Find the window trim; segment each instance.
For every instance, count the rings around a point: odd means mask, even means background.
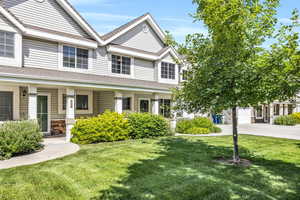
[[[168,62],[162,61],[161,64],[160,72],[161,70],[160,77],[162,79],[175,81],[173,80],[176,80],[176,64]],[[162,72],[163,66],[163,64],[166,64],[167,66],[167,78],[163,77],[161,76],[163,76]],[[174,67],[174,77],[175,78],[171,77],[171,73],[169,72],[171,72],[170,68],[171,66]]]
[[[108,61],[109,61],[108,63],[110,71],[110,74],[113,76],[129,78],[134,78],[135,76],[135,58],[133,56],[118,54],[120,53],[108,53],[108,59],[109,57]],[[130,58],[130,74],[114,73],[112,71],[112,58],[113,54],[115,56],[126,57]]]
[[[13,55],[12,56],[8,56],[6,55],[0,56],[0,58],[2,58],[15,59],[16,55],[16,50],[15,52],[16,44],[16,33],[14,32],[2,30],[0,30],[0,32],[4,33],[4,41],[3,45],[6,49],[6,47],[11,45],[7,45],[8,43],[6,41],[6,34],[12,34],[13,38],[12,40],[13,42],[12,49],[13,47],[12,52]],[[4,54],[7,54],[7,51],[4,51]]]
[[[83,115],[86,114],[93,114],[93,100],[94,102],[93,95],[93,91],[77,90],[75,91],[75,95],[88,95],[88,110],[83,110],[75,109],[75,114]],[[59,89],[58,92],[58,113],[61,114],[66,114],[66,110],[63,109],[63,95],[66,95],[66,90],[62,89]]]
[[[20,87],[16,86],[0,86],[0,91],[3,92],[12,92],[13,94],[13,120],[19,120],[20,118]]]
[[[150,110],[146,113],[151,113],[151,99],[149,98],[139,98],[138,101],[138,112],[141,113],[141,111],[140,104],[142,100],[147,100],[149,103],[148,110]]]
[[[10,91],[0,91],[0,95],[1,93],[5,93],[11,95],[11,103],[10,101],[11,107],[11,112],[9,117],[11,118],[7,120],[4,121],[12,121],[14,118],[14,92]],[[1,122],[1,118],[0,120]]]
[[[90,72],[93,68],[93,63],[94,55],[93,50],[85,47],[72,45],[68,44],[60,43],[59,46],[59,69],[64,71],[81,72]],[[64,46],[75,48],[75,68],[68,67],[64,67],[64,51],[63,53]],[[83,68],[77,68],[77,49],[83,49],[88,51],[88,67],[87,69]]]

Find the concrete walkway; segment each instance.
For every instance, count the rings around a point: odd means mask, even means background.
[[[71,143],[67,143],[65,142],[65,138],[47,138],[49,139],[44,139],[43,145],[44,144],[45,145],[43,150],[40,152],[35,153],[22,156],[14,157],[8,160],[2,161],[0,161],[0,169],[6,169],[20,166],[29,165],[35,164],[54,159],[59,158],[75,153],[80,149],[78,145]]]
[[[254,135],[261,136],[266,136],[271,137],[282,138],[300,140],[300,126],[281,126],[266,124],[242,124],[244,125],[239,125],[238,130],[240,134]],[[218,127],[222,128],[222,133],[220,134],[199,135],[187,135],[190,136],[217,136],[232,135],[232,126],[230,125],[221,125]],[[175,134],[178,136],[184,136],[181,134]]]

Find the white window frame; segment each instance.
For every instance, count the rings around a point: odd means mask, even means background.
[[[161,60],[156,62],[157,74],[157,78],[158,82],[162,83],[173,84],[177,84],[175,85],[179,84],[179,68],[178,64],[177,64],[173,61],[172,61],[169,59],[163,59]],[[162,62],[171,63],[171,64],[175,64],[175,79],[171,79],[161,78],[161,72]]]
[[[0,57],[1,61],[1,65],[4,65],[16,67],[22,67],[23,58],[22,60],[23,55],[22,38],[22,34],[16,29],[10,26],[2,25],[0,25],[0,30],[6,32],[10,32],[15,34],[14,37],[14,57]]]
[[[256,119],[263,119],[264,117],[264,111],[263,106],[258,106],[261,107],[261,112],[262,110],[261,115],[262,116],[258,116],[257,108],[255,108],[255,115]]]
[[[9,86],[1,85],[0,87],[0,91],[7,92],[12,92],[13,94],[13,120],[19,120],[20,118],[20,88],[17,86]]]
[[[89,49],[85,47],[76,46],[67,44],[59,44],[59,69],[63,71],[80,72],[78,73],[85,72],[91,72],[93,70],[93,66],[94,54],[92,49]],[[71,47],[76,49],[75,52],[75,68],[68,67],[64,67],[63,64],[63,47],[66,46]],[[88,69],[78,68],[77,67],[77,50],[78,48],[88,50]]]
[[[134,94],[123,94],[122,98],[124,99],[125,98],[131,98],[130,107],[132,108],[129,110],[124,110],[124,109],[123,107],[123,111],[126,111],[124,112],[129,111],[135,112],[134,111],[134,103],[135,99],[134,98]],[[122,103],[123,105],[123,102]]]
[[[139,98],[138,101],[138,109],[139,113],[141,113],[140,104],[141,101],[143,100],[147,100],[149,103],[149,107],[148,105],[149,109],[148,107],[149,112],[147,113],[151,113],[151,99],[149,98]]]
[[[108,64],[110,72],[111,75],[114,76],[125,78],[134,78],[135,76],[135,58],[131,56],[119,54],[117,53],[109,53],[108,56]],[[117,73],[113,73],[112,70],[112,57],[113,55],[122,57],[126,57],[130,58],[130,72],[129,76],[128,74]]]
[[[75,114],[83,115],[86,114],[93,114],[93,91],[76,90],[75,93],[75,95],[88,95],[88,110],[79,110],[75,109]],[[59,89],[58,92],[58,113],[61,114],[66,114],[66,110],[63,109],[63,95],[66,95],[66,90],[62,89]],[[76,101],[76,97],[75,96],[75,101]],[[74,105],[76,106],[76,102],[75,103]]]

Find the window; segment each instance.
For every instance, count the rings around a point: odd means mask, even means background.
[[[171,100],[169,99],[160,99],[159,102],[160,100],[159,104],[160,103],[159,107],[160,109],[160,115],[164,116],[166,118],[170,118],[171,116]]]
[[[0,56],[3,57],[14,58],[15,39],[15,35],[16,34],[8,32],[0,31]]]
[[[275,116],[279,116],[280,114],[280,104],[276,104],[275,106],[274,104],[274,114]]]
[[[123,106],[123,110],[131,110],[131,98],[130,97],[127,97],[123,98],[122,104]]]
[[[129,75],[131,74],[131,68],[130,70],[131,64],[131,59],[128,57],[112,55],[112,73],[122,74]]]
[[[288,115],[289,115],[293,114],[294,106],[295,105],[289,104],[288,107]]]
[[[146,99],[140,99],[140,112],[143,113],[147,113],[151,110],[149,108],[150,106],[150,100]]]
[[[173,79],[174,81],[175,77],[175,64],[168,63],[162,62],[161,65],[161,78],[168,79]]]
[[[89,96],[87,95],[76,95],[76,109],[79,110],[88,110],[89,108],[88,104],[89,102]],[[63,110],[66,110],[66,103],[67,97],[64,93],[63,95]]]
[[[63,66],[69,68],[88,69],[88,63],[89,55],[89,51],[85,49],[75,48],[76,47],[63,46]]]
[[[182,70],[182,80],[187,80],[188,78],[188,71],[186,70]]]
[[[11,92],[0,92],[0,121],[6,121],[13,120],[13,93]]]
[[[261,106],[259,107],[257,107],[256,110],[256,117],[258,118],[262,118],[263,116],[263,111]]]

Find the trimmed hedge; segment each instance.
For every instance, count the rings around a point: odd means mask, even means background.
[[[130,124],[123,114],[119,114],[114,112],[106,111],[105,113],[96,117],[89,118],[85,119],[81,119],[77,120],[74,126],[71,131],[72,135],[72,142],[79,144],[89,144],[103,142],[108,142],[124,140],[129,139],[129,134],[131,130]]]
[[[132,113],[127,115],[123,114],[119,114],[114,112],[106,111],[105,113],[96,117],[85,119],[80,119],[76,121],[76,123],[71,131],[73,136],[72,138],[72,142],[80,144],[89,144],[103,142],[109,142],[132,139],[150,138],[169,135],[170,133],[168,122],[161,116],[144,113]]]
[[[275,117],[274,124],[277,125],[282,125],[291,126],[295,126],[297,123],[297,119],[291,115],[286,115],[288,116],[280,116],[276,118]]]
[[[218,133],[222,132],[222,129],[214,125],[212,121],[208,118],[204,117],[197,117],[193,119],[183,119],[178,121],[176,127],[176,131],[177,133],[186,134],[197,134],[195,133],[197,129],[195,128],[204,128],[208,130],[209,132],[207,133]],[[192,130],[193,133],[188,133]],[[200,132],[207,132],[205,131],[200,131],[198,130]],[[200,133],[198,134],[202,134],[204,133]]]
[[[194,127],[192,128],[191,128],[186,131],[186,134],[209,134],[210,132],[211,131],[207,128],[204,128]]]
[[[41,132],[38,124],[34,121],[15,121],[13,122],[6,122],[0,125],[0,160],[7,159],[11,158],[12,156],[29,153],[36,151],[43,147],[41,143],[43,136]]]
[[[128,120],[131,127],[131,131],[129,135],[131,139],[150,138],[170,135],[170,131],[168,123],[162,116],[150,114],[148,113],[133,113],[128,115]]]
[[[300,112],[296,112],[298,113],[293,113],[292,115],[296,120],[298,125],[299,123],[300,125]]]

